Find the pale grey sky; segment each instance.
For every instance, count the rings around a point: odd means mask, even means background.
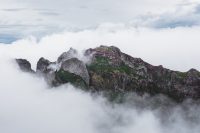
[[[132,0],[55,0],[7,0],[5,1],[1,0],[0,9],[0,41],[18,38],[29,35],[34,35],[39,37],[43,35],[58,32],[65,30],[76,30],[80,29],[93,28],[103,23],[121,23],[136,26],[147,26],[157,28],[161,28],[183,26],[191,26],[200,24],[200,17],[199,0]]]

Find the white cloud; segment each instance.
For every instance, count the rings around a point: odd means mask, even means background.
[[[132,132],[151,133],[176,133],[180,131],[184,133],[199,133],[199,122],[200,120],[199,115],[200,108],[197,106],[189,104],[185,104],[179,107],[177,106],[163,110],[167,106],[161,105],[154,108],[159,99],[133,96],[134,100],[129,99],[125,105],[110,105],[105,99],[100,96],[94,98],[89,94],[71,86],[72,85],[65,85],[55,88],[50,88],[41,77],[37,77],[30,74],[24,73],[19,70],[16,64],[4,56],[3,58],[1,52],[0,61],[0,81],[0,124],[0,132],[7,133],[45,133],[43,132],[54,133],[58,132],[63,133],[69,132],[80,133],[84,132],[91,133],[128,133]],[[166,102],[168,100],[162,100]]]

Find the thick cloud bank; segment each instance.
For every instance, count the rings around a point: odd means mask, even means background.
[[[12,58],[26,58],[32,62],[34,69],[37,60],[42,56],[53,61],[63,52],[68,50],[68,48],[73,47],[82,50],[90,47],[94,47],[100,45],[117,45],[121,50],[134,56],[141,57],[153,64],[162,64],[167,65],[174,69],[185,70],[192,66],[196,67],[200,65],[197,60],[200,56],[198,51],[200,39],[198,38],[199,32],[199,27],[189,28],[167,29],[163,30],[141,29],[137,29],[120,25],[105,25],[93,30],[88,30],[77,32],[67,32],[44,37],[39,41],[33,37],[15,42],[10,45],[0,45],[0,132],[5,133],[80,133],[84,132],[89,133],[130,133],[134,132],[147,133],[175,133],[179,132],[184,133],[199,133],[200,129],[200,109],[197,102],[187,101],[181,105],[177,105],[173,103],[168,99],[162,96],[151,98],[147,96],[140,97],[133,94],[127,97],[127,101],[123,104],[110,104],[106,99],[101,96],[94,96],[68,84],[55,88],[50,88],[41,77],[34,76],[30,74],[21,72]]]

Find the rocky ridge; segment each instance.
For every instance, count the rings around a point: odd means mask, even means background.
[[[127,93],[134,92],[138,93],[140,95],[147,93],[151,95],[163,94],[177,101],[181,101],[187,98],[198,99],[200,98],[200,72],[194,69],[192,69],[187,72],[172,71],[161,66],[154,66],[146,62],[139,58],[135,58],[120,51],[120,49],[116,47],[112,46],[99,46],[101,47],[87,49],[85,52],[85,56],[91,56],[91,63],[87,64],[77,58],[77,51],[71,48],[69,51],[65,52],[59,56],[57,62],[51,62],[44,58],[40,58],[37,64],[37,68],[36,73],[31,68],[31,64],[27,60],[23,59],[16,59],[19,66],[23,71],[35,73],[40,75],[44,76],[48,83],[53,86],[58,86],[66,83],[70,83],[81,88],[94,92],[105,92],[109,95],[112,100],[118,97]]]

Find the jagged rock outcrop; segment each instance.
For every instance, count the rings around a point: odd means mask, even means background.
[[[16,59],[16,63],[17,62],[19,66],[22,71],[29,72],[33,73],[34,72],[31,68],[31,66],[30,62],[25,59]]]
[[[85,55],[91,57],[91,64],[84,64],[83,62],[76,58],[77,50],[71,49],[67,52],[63,53],[58,59],[56,63],[60,65],[56,70],[50,69],[48,68],[52,63],[45,59],[41,58],[38,63],[37,71],[48,74],[50,73],[54,76],[49,76],[53,79],[50,80],[53,86],[55,86],[70,82],[71,83],[95,92],[104,92],[109,93],[112,98],[116,98],[119,94],[122,95],[131,92],[136,92],[141,95],[145,93],[148,93],[152,95],[163,94],[172,98],[177,101],[181,101],[187,98],[200,99],[200,72],[194,69],[192,69],[187,72],[182,72],[174,71],[164,68],[161,66],[154,66],[145,62],[139,58],[134,58],[122,52],[118,48],[113,46],[109,47],[105,46],[101,46],[93,49],[91,48],[85,51]]]
[[[44,76],[48,84],[49,83],[51,85],[55,84],[56,83],[55,78],[55,72],[57,68],[57,64],[55,62],[51,62],[48,60],[42,57],[41,57],[37,63],[36,72],[36,74]]]
[[[51,62],[48,60],[42,57],[41,57],[37,63],[36,73],[37,72],[38,73],[42,73],[46,74],[52,72],[50,71],[54,71],[53,66],[56,66],[56,63],[55,62]]]
[[[38,60],[36,72],[39,74],[43,74],[48,82],[50,84],[56,86],[69,82],[77,86],[81,87],[85,87],[89,86],[89,75],[86,66],[83,62],[76,58],[73,58],[76,56],[77,52],[77,51],[71,48],[70,49],[70,50],[66,52],[65,52],[58,57],[57,62],[51,62],[48,60],[43,58],[43,57]]]

